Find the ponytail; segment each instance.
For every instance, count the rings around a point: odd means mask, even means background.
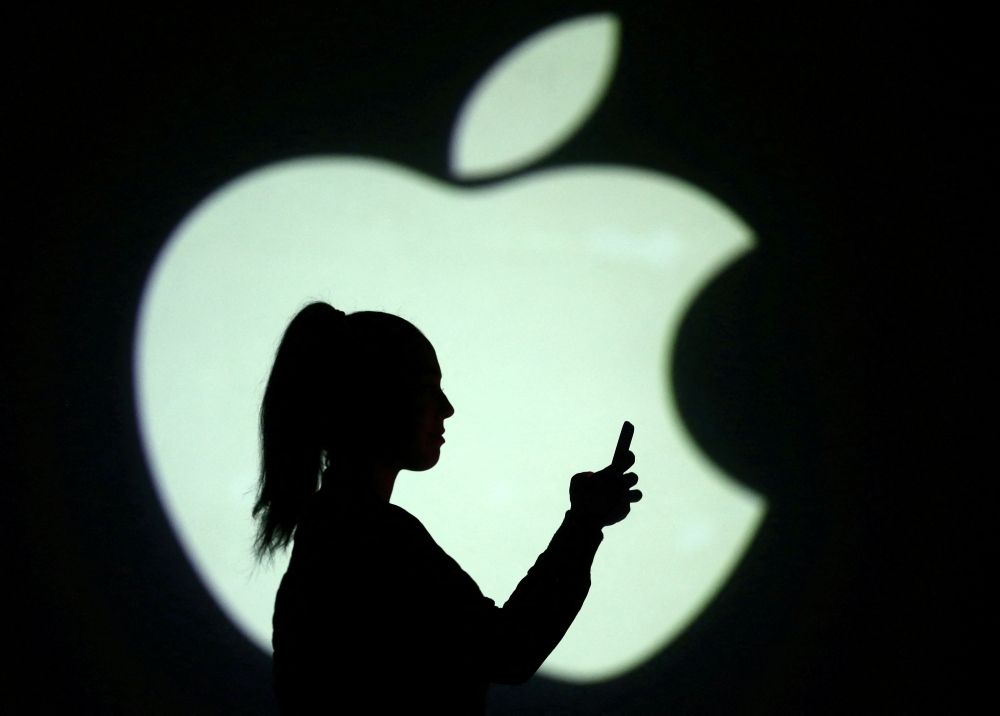
[[[266,388],[260,412],[261,464],[257,497],[252,513],[257,522],[254,550],[259,561],[270,557],[288,546],[305,508],[319,486],[325,442],[331,431],[332,376],[336,373],[335,363],[344,339],[346,315],[328,304],[316,302],[304,307],[293,319],[283,335]]]

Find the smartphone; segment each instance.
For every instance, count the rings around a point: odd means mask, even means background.
[[[634,426],[626,420],[623,424],[615,451],[612,464],[619,464],[625,457],[629,450],[634,431]]]

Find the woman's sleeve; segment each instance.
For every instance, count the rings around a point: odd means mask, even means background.
[[[580,609],[590,588],[590,569],[597,549],[603,538],[600,528],[581,519],[569,511],[547,548],[539,557],[502,608],[496,608],[491,600],[484,600],[485,635],[484,658],[489,680],[494,683],[519,684],[531,677],[563,637]]]

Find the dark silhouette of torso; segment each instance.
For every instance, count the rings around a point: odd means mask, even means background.
[[[590,565],[603,536],[599,528],[581,521],[569,513],[551,542],[502,609],[482,594],[475,582],[435,542],[417,518],[365,491],[334,489],[338,481],[326,479],[297,529],[290,565],[279,590],[275,607],[273,637],[276,693],[284,716],[327,712],[402,713],[425,709],[434,714],[482,714],[488,683],[518,684],[528,679],[557,644],[579,610],[590,587]]]

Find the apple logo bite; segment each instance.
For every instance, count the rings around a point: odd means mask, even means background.
[[[696,447],[677,412],[668,375],[676,330],[693,299],[720,271],[755,245],[751,229],[720,201],[679,178],[635,167],[578,165],[530,171],[531,165],[569,139],[597,106],[613,77],[619,38],[617,17],[601,13],[561,22],[523,41],[497,62],[470,92],[454,124],[449,165],[453,181],[445,182],[390,162],[358,156],[319,155],[271,164],[233,179],[197,204],[172,233],[149,273],[137,323],[134,363],[140,430],[156,488],[185,553],[222,609],[260,648],[269,649],[274,596],[288,558],[255,570],[251,552],[253,526],[250,515],[258,466],[257,411],[277,343],[291,316],[309,300],[323,299],[347,311],[374,309],[399,313],[421,328],[438,349],[445,387],[456,409],[439,466],[427,473],[401,475],[392,500],[409,510],[497,603],[503,602],[546,545],[568,505],[569,476],[607,464],[623,418],[636,424],[633,447],[645,497],[631,518],[609,530],[594,564],[591,594],[567,635],[541,669],[549,677],[580,682],[611,678],[633,669],[660,651],[705,608],[741,558],[765,514],[765,500],[728,476]]]

